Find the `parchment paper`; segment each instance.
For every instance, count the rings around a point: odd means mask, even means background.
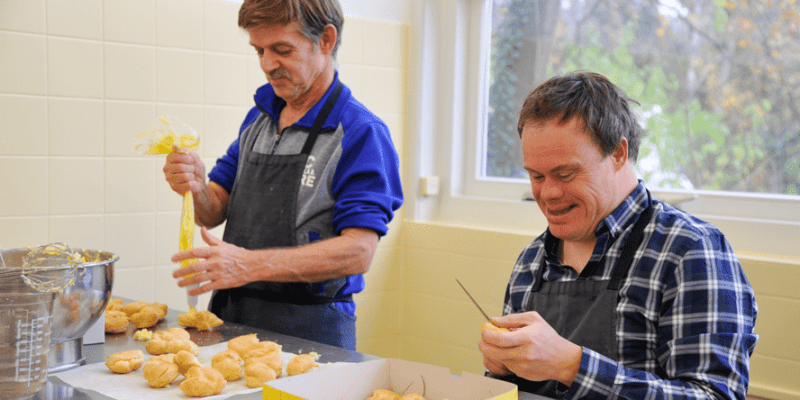
[[[179,384],[184,379],[181,374],[171,384],[164,388],[152,388],[144,377],[141,368],[127,374],[118,374],[111,372],[103,362],[84,366],[52,375],[60,379],[72,387],[94,391],[117,400],[166,399],[191,399],[179,389]],[[248,388],[244,379],[228,383],[220,395],[202,398],[208,400],[222,400],[234,395],[257,392],[263,388]],[[227,349],[227,341],[213,345],[199,348],[198,361],[204,366],[209,366],[214,355]],[[288,376],[285,370],[286,365],[296,354],[283,352],[282,357],[282,362],[284,366],[284,372],[278,379]],[[321,368],[328,368],[332,366],[350,364],[345,362],[319,363]],[[145,357],[145,362],[152,356],[143,350]]]

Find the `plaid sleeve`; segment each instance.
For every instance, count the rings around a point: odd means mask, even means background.
[[[662,293],[662,300],[654,302],[655,330],[651,333],[653,359],[637,363],[625,362],[626,352],[642,351],[626,346],[626,338],[646,335],[624,326],[619,338],[623,359],[619,363],[584,347],[579,373],[566,395],[568,399],[580,398],[673,399],[745,399],[749,381],[749,360],[758,338],[753,332],[757,311],[754,295],[740,264],[725,238],[718,233],[697,238],[682,232],[672,236],[673,242],[690,243],[685,249],[649,259],[646,255],[641,262],[648,262],[654,265],[671,264],[665,260],[676,258],[674,266],[661,275],[662,282],[650,279],[651,293]],[[653,285],[664,285],[655,291]]]
[[[504,300],[503,315],[527,311],[525,307],[530,290],[531,285],[534,277],[533,273],[537,265],[541,262],[543,241],[543,235],[528,244],[517,259],[507,286]]]

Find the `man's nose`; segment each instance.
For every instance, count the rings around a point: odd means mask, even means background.
[[[268,55],[266,53],[260,57],[260,65],[263,71],[268,74],[272,71],[279,69],[280,65],[275,58]]]
[[[551,199],[560,197],[563,193],[563,189],[561,188],[561,184],[553,179],[545,178],[543,182],[539,186],[539,197],[543,199]]]

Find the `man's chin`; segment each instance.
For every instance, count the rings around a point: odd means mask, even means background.
[[[284,86],[275,86],[273,83],[273,89],[276,95],[277,96],[282,99],[287,100],[292,98],[292,91]]]
[[[276,91],[276,92],[280,91],[284,92],[288,90],[290,83],[289,81],[283,78],[279,78],[277,79],[268,79],[268,81]]]
[[[551,234],[558,238],[562,240],[569,240],[575,233],[575,229],[569,225],[571,224],[559,223],[553,223],[548,220],[548,227]]]

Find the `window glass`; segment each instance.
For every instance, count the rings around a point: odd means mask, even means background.
[[[526,180],[516,125],[522,102],[532,88],[552,76],[578,70],[590,70],[604,74],[640,104],[636,109],[648,134],[642,144],[637,168],[641,177],[653,188],[748,192],[800,195],[800,17],[798,0],[758,0],[740,1],[706,0],[493,0],[491,22],[491,54],[486,127],[479,153],[479,178]]]

